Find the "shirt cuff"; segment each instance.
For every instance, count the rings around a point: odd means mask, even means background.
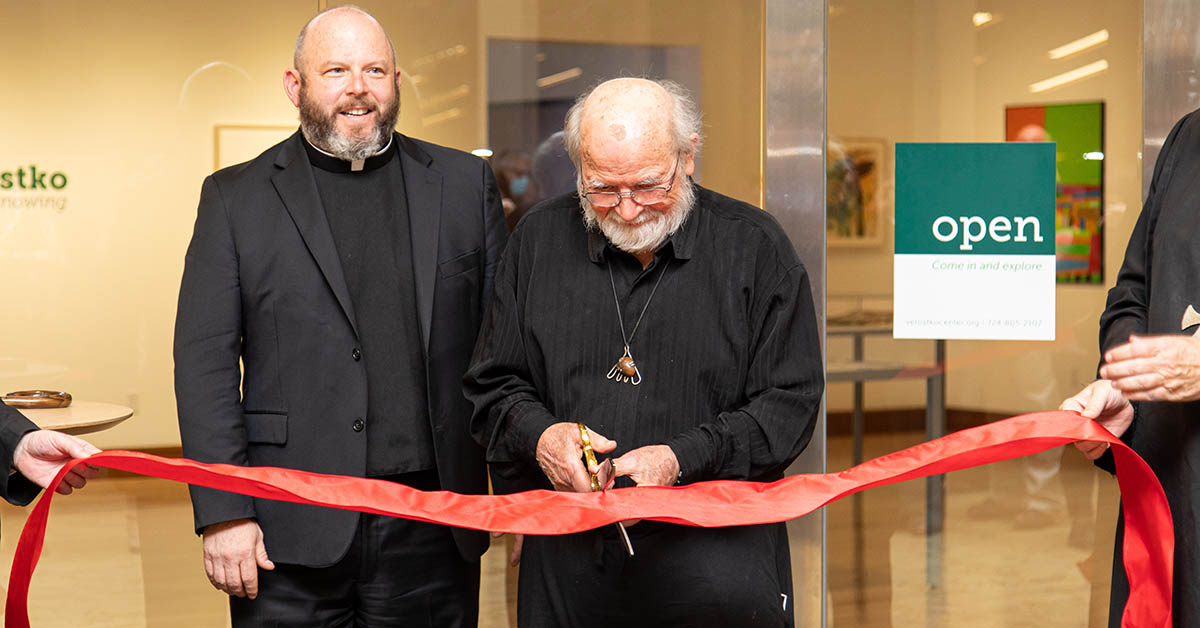
[[[42,488],[18,472],[13,472],[8,476],[7,485],[7,501],[12,504],[19,506],[24,506],[30,503],[41,492]]]
[[[541,435],[550,426],[559,422],[541,403],[533,401],[522,401],[511,407],[508,413],[509,435],[507,439],[510,453],[520,460],[536,464],[536,455],[537,445]]]
[[[680,470],[677,484],[681,485],[711,479],[712,474],[713,446],[709,434],[700,427],[696,427],[670,439],[665,443],[675,454]]]
[[[1094,461],[1094,465],[1103,470],[1112,474],[1116,474],[1116,467],[1115,458],[1110,447],[1098,458]],[[1122,435],[1119,439],[1127,444],[1132,446],[1132,438],[1138,422],[1140,402],[1131,402],[1134,414],[1129,427]]]

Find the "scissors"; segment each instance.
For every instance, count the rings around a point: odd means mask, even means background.
[[[576,422],[580,430],[583,453],[588,468],[598,467],[597,473],[590,473],[591,489],[594,492],[606,490],[615,482],[615,464],[612,458],[607,459],[602,463],[597,463],[594,450],[591,444],[587,428],[583,422]],[[629,555],[634,557],[634,551],[629,537],[623,523],[617,521],[615,525]]]

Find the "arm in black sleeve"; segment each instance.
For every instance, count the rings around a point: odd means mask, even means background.
[[[243,329],[238,257],[226,206],[218,183],[210,176],[203,185],[193,237],[188,248],[180,291],[174,338],[175,386],[179,423],[184,456],[203,462],[247,465],[247,438],[240,395],[241,372],[240,363]],[[210,524],[256,516],[251,497],[199,487],[190,487],[197,533]]]
[[[0,462],[9,472],[0,475],[0,496],[14,505],[27,505],[42,489],[13,469],[13,456],[18,443],[24,435],[39,428],[19,411],[0,402]]]
[[[745,387],[748,403],[737,409],[721,413],[711,421],[692,428],[667,442],[678,459],[681,483],[718,479],[754,479],[779,477],[810,441],[816,421],[824,386],[821,355],[810,285],[805,269],[797,262],[776,283],[758,296],[752,310],[754,324],[753,349]]]
[[[510,239],[497,271],[494,290],[475,349],[471,365],[464,379],[465,394],[474,406],[471,428],[472,437],[486,449],[487,460],[500,475],[505,476],[522,464],[535,464],[536,446],[542,432],[557,421],[542,402],[526,355],[518,290],[520,235],[519,229]]]
[[[1195,112],[1181,119],[1168,136],[1158,157],[1145,203],[1127,245],[1123,262],[1114,287],[1109,291],[1105,309],[1100,320],[1100,338],[1101,364],[1105,351],[1127,342],[1131,334],[1147,332],[1147,313],[1155,228],[1165,190],[1169,187],[1173,172],[1177,140],[1183,128],[1194,122]]]
[[[505,247],[508,236],[507,224],[501,202],[501,198],[493,171],[486,161],[482,161],[484,200],[482,211],[486,245],[486,262],[480,307],[486,311],[488,301],[492,296],[496,271]]]

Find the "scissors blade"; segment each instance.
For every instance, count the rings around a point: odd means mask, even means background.
[[[598,484],[601,488],[600,490],[606,490],[612,487],[615,482],[615,464],[612,458],[609,458],[599,464],[599,469],[595,477]],[[629,536],[624,526],[620,521],[615,524],[626,550],[630,556],[634,556],[634,550]]]
[[[601,490],[606,490],[612,487],[615,481],[615,465],[610,457],[600,463],[596,478]]]
[[[615,525],[630,557],[635,555],[630,539],[623,523],[617,522]]]

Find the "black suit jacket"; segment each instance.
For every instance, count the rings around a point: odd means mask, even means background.
[[[22,436],[39,428],[19,411],[0,402],[0,464],[2,469],[11,469],[15,450]],[[0,473],[0,497],[16,505],[26,505],[40,492],[40,488],[18,472]]]
[[[205,462],[284,467],[356,477],[365,475],[367,433],[353,430],[354,421],[367,417],[366,362],[359,361],[354,312],[332,236],[299,132],[251,161],[216,172],[204,181],[193,238],[187,251],[175,330],[175,387],[184,456]],[[491,167],[475,156],[396,134],[408,200],[416,297],[428,384],[428,408],[441,487],[459,493],[486,493],[487,483],[483,452],[467,433],[471,407],[462,394],[461,379],[466,370],[507,231]],[[252,516],[262,527],[268,553],[274,561],[313,566],[331,565],[346,553],[359,520],[356,512],[298,505],[191,487],[196,529],[220,522]],[[487,548],[485,533],[455,529],[455,537],[463,557],[474,560]]]

